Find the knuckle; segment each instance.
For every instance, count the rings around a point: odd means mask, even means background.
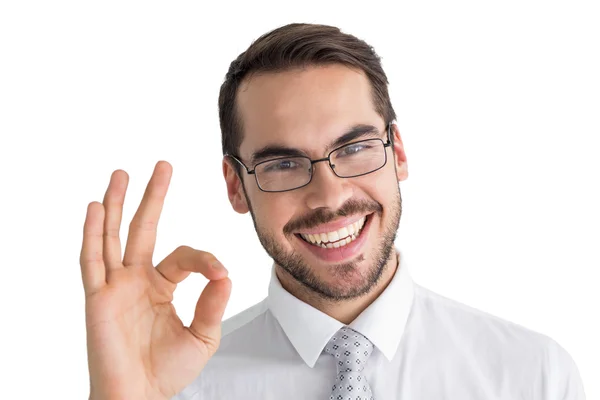
[[[190,246],[185,245],[181,245],[176,248],[175,252],[183,254],[188,254],[193,257],[196,258],[200,258],[204,260],[215,259],[217,258],[211,253],[206,251],[205,251],[193,248]]]
[[[185,245],[181,245],[177,247],[174,252],[181,253],[186,252],[190,252],[188,251],[193,250],[193,248],[189,246]]]
[[[97,230],[94,228],[89,228],[84,231],[84,236],[90,239],[96,240],[98,239],[102,239],[103,235],[102,231],[98,230]]]
[[[118,228],[105,228],[103,235],[105,237],[114,238],[118,238],[120,232]]]
[[[112,195],[107,195],[107,198],[105,202],[107,208],[123,208],[124,204],[124,197],[120,196]]]
[[[201,256],[208,259],[209,258],[217,259],[216,258],[211,252],[210,252],[198,250],[199,251]]]
[[[103,262],[103,255],[101,251],[94,251],[90,252],[82,252],[80,255],[80,264],[85,264]]]
[[[215,256],[212,253],[204,251],[199,251],[199,257],[203,262],[208,263],[213,263],[217,260]]]
[[[137,220],[133,219],[129,226],[130,230],[135,230],[147,232],[152,232],[156,230],[156,226],[157,226],[156,222],[151,220]]]

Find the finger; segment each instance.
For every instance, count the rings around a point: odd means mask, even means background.
[[[83,232],[83,241],[80,256],[80,263],[84,290],[86,294],[91,294],[102,288],[106,283],[106,273],[103,258],[103,233],[104,207],[98,202],[92,202],[88,205]]]
[[[223,279],[210,281],[201,294],[196,306],[194,317],[189,329],[197,338],[205,342],[207,346],[211,347],[213,354],[217,349],[221,334],[221,323],[227,303],[229,299],[231,291],[231,281],[228,277]]]
[[[121,258],[120,226],[121,224],[124,201],[128,183],[128,176],[126,172],[122,170],[115,170],[111,176],[110,182],[103,200],[103,204],[105,209],[104,232],[104,242],[103,251],[105,263],[108,271],[123,267]]]
[[[172,167],[167,161],[159,161],[156,165],[152,176],[148,184],[141,203],[132,220],[129,229],[129,235],[126,246],[123,261],[124,266],[135,264],[151,264],[156,240],[156,230],[168,188],[172,172]]]
[[[229,272],[226,269],[216,258],[213,254],[186,246],[180,246],[157,265],[156,270],[165,278],[172,283],[177,284],[185,279],[192,272],[197,272],[203,274],[208,280],[216,280],[225,278]]]

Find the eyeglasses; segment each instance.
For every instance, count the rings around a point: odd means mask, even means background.
[[[384,167],[387,162],[387,153],[385,149],[391,145],[391,122],[387,127],[387,144],[380,138],[368,139],[350,143],[332,150],[327,157],[314,160],[304,156],[282,157],[266,160],[255,165],[253,170],[249,169],[239,158],[230,154],[225,154],[233,159],[243,166],[248,174],[254,174],[259,189],[265,192],[283,192],[297,189],[308,185],[312,180],[314,169],[314,164],[327,161],[335,175],[341,178],[350,178],[365,175],[376,171]]]

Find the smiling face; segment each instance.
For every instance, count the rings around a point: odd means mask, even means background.
[[[381,169],[366,175],[349,178],[338,178],[326,162],[315,163],[311,184],[291,191],[272,193],[261,191],[253,175],[249,175],[242,169],[243,186],[235,172],[230,157],[224,160],[223,169],[232,205],[237,212],[251,212],[256,231],[262,244],[275,263],[306,289],[322,298],[335,301],[354,298],[366,294],[376,286],[394,254],[393,245],[401,214],[401,198],[397,182],[408,177],[406,160],[401,139],[396,127],[392,126],[393,145],[382,149],[380,155],[385,152],[388,161]],[[252,170],[258,162],[282,156],[303,155],[315,160],[326,157],[337,147],[367,139],[378,138],[387,143],[387,122],[374,110],[370,82],[362,72],[337,64],[253,75],[241,85],[237,98],[238,112],[243,122],[243,139],[237,156]],[[369,149],[364,146],[358,145],[344,151],[342,156]],[[288,168],[293,164],[285,163],[276,166]]]

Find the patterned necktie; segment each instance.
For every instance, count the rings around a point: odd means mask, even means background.
[[[373,395],[370,387],[363,372],[367,360],[373,350],[373,345],[367,338],[356,331],[348,327],[343,327],[332,337],[325,347],[324,351],[335,358],[337,369],[337,376],[332,389],[330,400],[373,400]]]

